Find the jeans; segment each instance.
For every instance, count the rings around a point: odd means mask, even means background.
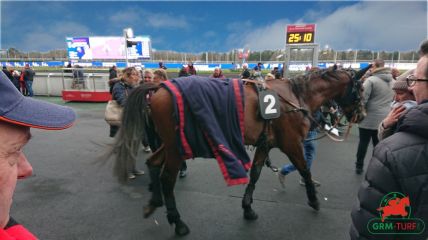
[[[372,139],[373,145],[374,148],[377,145],[379,141],[377,136],[378,134],[378,130],[367,129],[363,128],[359,128],[359,141],[357,153],[356,158],[357,156],[356,167],[357,168],[363,168],[364,164],[364,158],[365,158],[369,143],[370,143],[370,139]]]
[[[312,140],[310,139],[315,139],[317,136],[317,132],[318,131],[314,130],[313,131],[309,131],[305,140],[303,144],[304,153],[304,157],[306,161],[307,167],[307,169],[310,169],[316,153],[316,140]],[[285,164],[281,169],[281,174],[285,175],[296,170],[295,166],[292,164]]]
[[[33,81],[25,81],[26,87],[28,92],[28,96],[32,97],[34,96],[32,87],[33,83]]]

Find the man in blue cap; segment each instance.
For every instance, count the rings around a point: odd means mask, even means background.
[[[22,179],[32,175],[32,168],[23,151],[23,147],[28,143],[31,137],[30,128],[35,128],[47,130],[60,130],[68,128],[72,126],[76,118],[75,112],[70,108],[57,105],[45,102],[28,97],[24,97],[13,85],[3,72],[0,72],[0,176],[0,240],[32,240],[37,238],[24,227],[15,221],[10,215],[10,210],[17,179]]]

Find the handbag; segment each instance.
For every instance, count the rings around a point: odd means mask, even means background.
[[[111,100],[109,101],[108,101],[105,112],[105,120],[109,125],[114,126],[119,126],[121,125],[122,113],[123,109],[122,106],[119,105],[116,100]]]

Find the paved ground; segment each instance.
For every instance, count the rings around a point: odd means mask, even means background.
[[[66,103],[75,108],[79,116],[76,125],[70,129],[58,132],[31,130],[34,137],[25,150],[34,168],[34,176],[19,183],[16,191],[12,213],[14,217],[43,239],[57,240],[88,239],[175,239],[174,230],[167,222],[164,208],[159,208],[149,220],[142,217],[142,207],[149,199],[148,185],[148,175],[141,176],[126,186],[120,186],[112,176],[111,163],[106,159],[100,158],[111,140],[108,136],[108,127],[103,118],[105,103]],[[222,177],[216,161],[212,159],[198,159],[189,161],[189,174],[187,178],[179,180],[176,187],[176,199],[183,218],[191,229],[191,233],[183,239],[338,239],[348,239],[348,231],[350,223],[350,210],[355,201],[357,190],[363,177],[354,174],[354,158],[357,146],[357,138],[354,131],[346,143],[336,143],[326,138],[319,141],[318,157],[313,164],[313,176],[323,184],[319,189],[319,197],[322,204],[320,212],[313,211],[306,203],[305,189],[297,183],[299,178],[295,172],[287,177],[287,189],[281,189],[276,176],[270,170],[264,169],[256,189],[253,207],[259,215],[259,219],[253,222],[245,221],[242,216],[241,197],[244,191],[244,186],[227,187]],[[278,150],[274,150],[269,154],[276,165],[281,165],[289,161]],[[42,98],[54,102],[62,103],[61,98]],[[143,153],[138,165],[145,170]]]

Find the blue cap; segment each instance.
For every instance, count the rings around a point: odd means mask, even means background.
[[[35,128],[50,130],[60,130],[68,128],[72,126],[76,118],[76,115],[73,109],[55,104],[50,103],[23,96],[4,73],[0,70],[0,121],[8,122],[13,124]]]

